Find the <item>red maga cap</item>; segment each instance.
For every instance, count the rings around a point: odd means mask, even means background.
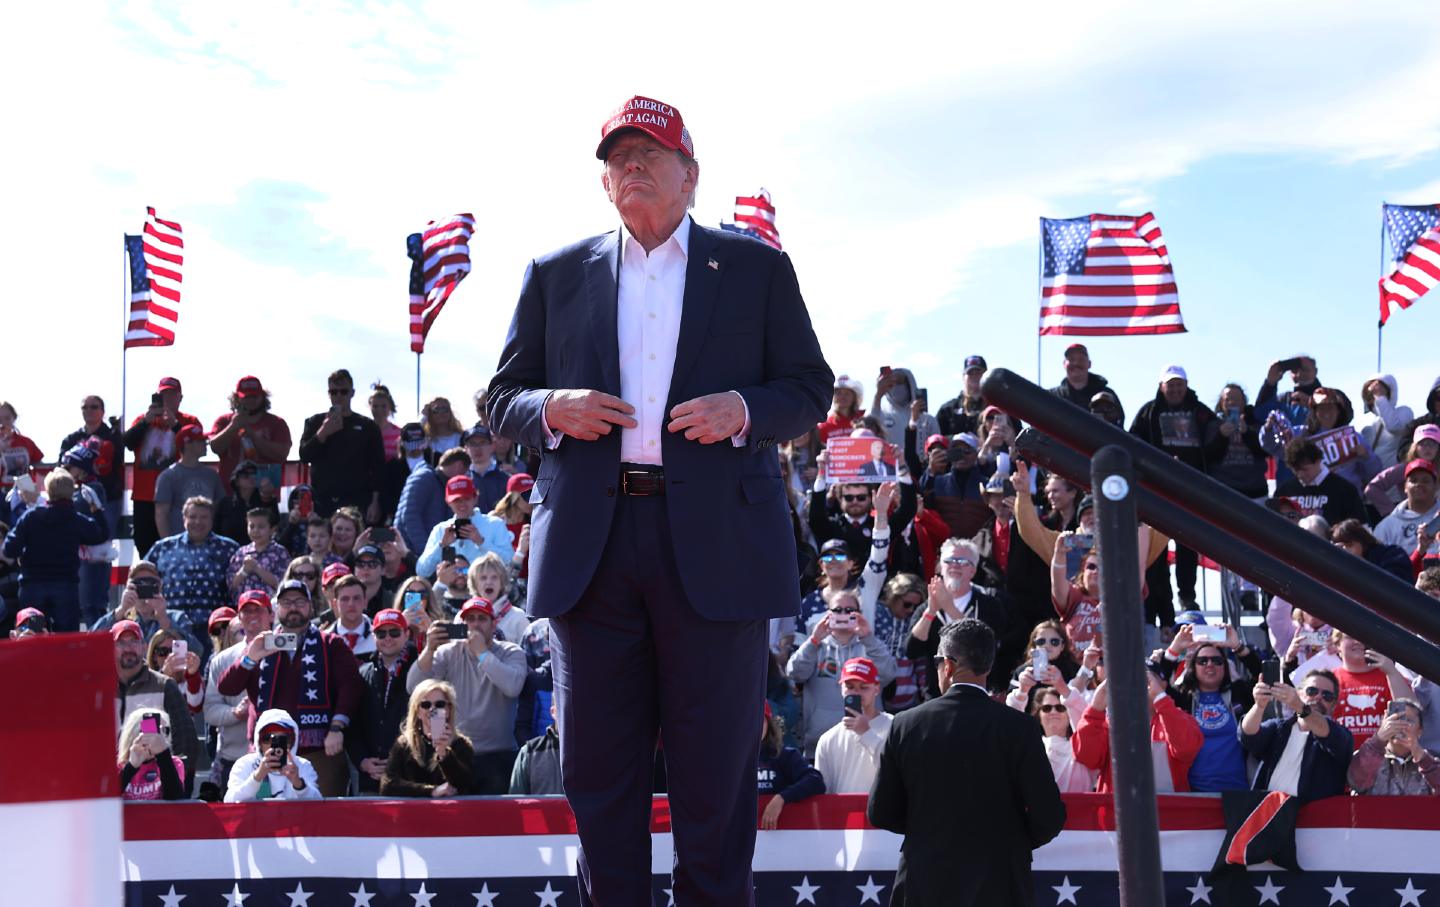
[[[458,615],[462,620],[467,614],[474,613],[480,613],[493,618],[494,612],[492,603],[487,599],[478,596],[473,597],[466,601],[459,611]]]
[[[873,661],[864,657],[857,657],[847,660],[843,665],[840,681],[855,679],[867,684],[879,684],[878,669]]]
[[[694,157],[693,142],[678,110],[665,103],[641,96],[634,96],[615,109],[606,119],[602,126],[600,141],[596,151],[597,159],[604,160],[608,140],[614,133],[626,129],[635,129],[645,133],[664,146],[673,150],[680,150],[690,157]]]
[[[383,609],[376,614],[372,621],[372,628],[379,628],[383,626],[393,626],[408,630],[408,622],[401,611],[394,609]]]
[[[322,572],[321,581],[322,587],[328,586],[331,582],[335,581],[344,576],[352,574],[350,568],[346,565],[342,563],[336,562],[325,567]]]
[[[206,437],[205,432],[199,425],[192,423],[185,423],[176,433],[176,441],[178,445],[182,445],[191,441],[197,441],[206,442]]]
[[[262,396],[264,392],[261,381],[256,377],[252,375],[241,377],[237,383],[235,390],[236,395],[243,398],[257,396]]]
[[[478,492],[474,482],[468,475],[462,473],[450,478],[446,484],[445,495],[445,501],[450,502],[478,496]]]

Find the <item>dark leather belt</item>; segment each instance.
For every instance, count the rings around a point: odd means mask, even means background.
[[[622,464],[621,465],[619,488],[621,494],[629,496],[663,496],[665,492],[664,471],[662,467],[639,464]]]

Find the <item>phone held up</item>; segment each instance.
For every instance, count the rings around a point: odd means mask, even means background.
[[[1227,635],[1225,627],[1212,625],[1194,624],[1192,628],[1192,639],[1197,643],[1202,642],[1215,643],[1224,642]]]
[[[863,711],[862,697],[858,694],[847,694],[843,700],[843,708],[848,713],[861,714]]]
[[[148,575],[136,576],[131,582],[138,598],[147,601],[155,598],[160,594],[161,584],[159,578]]]
[[[1273,685],[1280,682],[1280,669],[1281,667],[1279,659],[1274,656],[1265,660],[1262,664],[1262,680],[1269,685]]]
[[[463,623],[452,623],[444,624],[449,640],[464,640],[468,639],[469,629],[467,625]]]
[[[1032,667],[1032,672],[1037,681],[1040,679],[1040,675],[1049,669],[1050,663],[1047,650],[1044,647],[1038,646],[1031,651]]]

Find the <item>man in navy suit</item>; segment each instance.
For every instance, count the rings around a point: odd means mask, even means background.
[[[583,904],[652,904],[650,839],[652,767],[657,740],[662,734],[675,848],[672,895],[677,906],[754,904],[750,871],[757,820],[754,719],[764,700],[767,619],[797,613],[799,590],[791,520],[775,445],[809,431],[824,416],[834,381],[814,334],[788,257],[753,239],[696,226],[687,215],[700,176],[690,135],[673,106],[637,96],[618,109],[601,128],[602,183],[620,215],[623,229],[574,244],[530,262],[487,404],[490,425],[499,433],[544,453],[533,487],[528,611],[550,620],[563,781],[581,835],[580,897]],[[734,581],[715,584],[717,563]]]

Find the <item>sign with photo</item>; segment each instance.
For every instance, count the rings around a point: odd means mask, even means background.
[[[839,484],[876,484],[896,479],[898,474],[897,459],[898,453],[894,446],[879,438],[830,436],[826,446],[826,468],[827,484],[831,486]]]

